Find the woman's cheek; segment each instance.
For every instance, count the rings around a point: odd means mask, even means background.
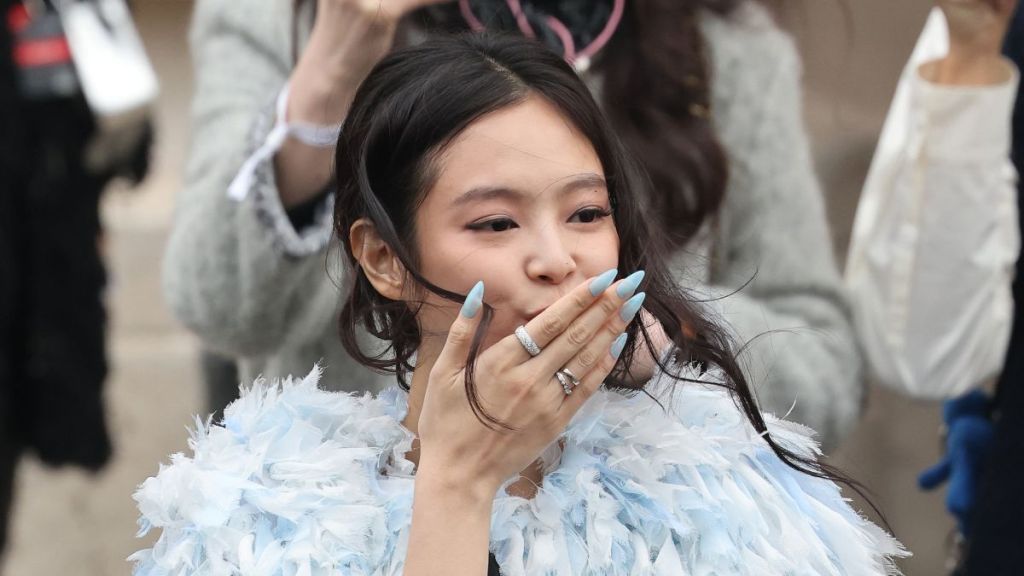
[[[580,257],[587,262],[587,269],[601,272],[617,265],[619,257],[619,238],[614,225],[609,225],[608,229],[581,241]]]

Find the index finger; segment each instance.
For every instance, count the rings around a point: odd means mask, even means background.
[[[561,298],[527,323],[525,328],[538,347],[543,349],[563,333],[581,314],[587,310],[612,286],[618,273],[617,269],[612,269],[583,283]],[[621,283],[631,285],[621,287],[627,292],[633,292],[643,277],[642,272],[631,276]],[[522,348],[516,340],[516,347]]]

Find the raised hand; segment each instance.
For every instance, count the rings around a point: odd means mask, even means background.
[[[308,42],[291,77],[287,116],[289,121],[317,125],[332,126],[342,122],[359,85],[376,63],[391,50],[399,20],[411,11],[424,6],[444,3],[452,0],[317,0],[316,19]],[[333,152],[331,148],[311,148],[289,138],[275,158],[277,184],[282,202],[287,207],[303,204],[318,196],[330,181]]]
[[[614,269],[577,287],[524,326],[541,352],[533,357],[514,334],[504,338],[478,356],[474,373],[477,395],[484,410],[507,427],[484,425],[472,410],[465,390],[467,358],[478,322],[484,287],[480,283],[470,294],[461,313],[452,326],[446,343],[433,367],[418,424],[420,443],[420,473],[443,473],[449,481],[493,495],[502,482],[528,467],[563,431],[575,413],[596,390],[612,370],[625,343],[624,330],[640,310],[645,294],[634,294],[644,274],[637,273],[609,288],[616,274]],[[580,380],[578,386],[567,395],[555,373],[565,367]]]
[[[453,0],[317,0],[316,18],[308,46],[300,63],[300,69],[310,60],[319,74],[330,80],[358,84],[374,65],[391,49],[397,24],[404,16],[421,7],[449,2]]]
[[[990,54],[999,54],[1009,21],[1013,14],[1018,0],[938,0],[937,4],[943,11],[946,17],[949,29],[952,50],[963,50],[980,51]]]

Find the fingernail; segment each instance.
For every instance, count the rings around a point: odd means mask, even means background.
[[[638,271],[630,275],[619,284],[616,290],[619,297],[623,299],[628,298],[634,293],[644,278],[646,272],[642,271]]]
[[[609,288],[614,281],[618,273],[617,269],[613,268],[596,277],[591,283],[589,289],[592,296],[597,296]]]
[[[620,317],[625,322],[630,322],[636,315],[640,309],[646,297],[646,292],[642,292],[629,299],[622,307],[620,311]]]
[[[616,339],[613,343],[611,347],[610,352],[613,358],[618,359],[620,356],[626,344],[627,340],[627,334],[622,332]]]
[[[468,318],[472,318],[476,316],[482,304],[482,300],[484,292],[484,283],[480,280],[472,289],[467,296],[461,310],[461,316]]]

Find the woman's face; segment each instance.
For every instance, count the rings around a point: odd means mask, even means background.
[[[437,159],[437,178],[416,216],[416,244],[419,250],[421,274],[428,280],[445,289],[464,294],[480,279],[485,283],[485,302],[496,310],[486,345],[505,337],[589,277],[617,266],[619,243],[601,163],[591,144],[547,100],[533,95],[521,103],[484,116],[465,129]],[[460,306],[429,293],[419,315],[424,348],[438,350]]]

